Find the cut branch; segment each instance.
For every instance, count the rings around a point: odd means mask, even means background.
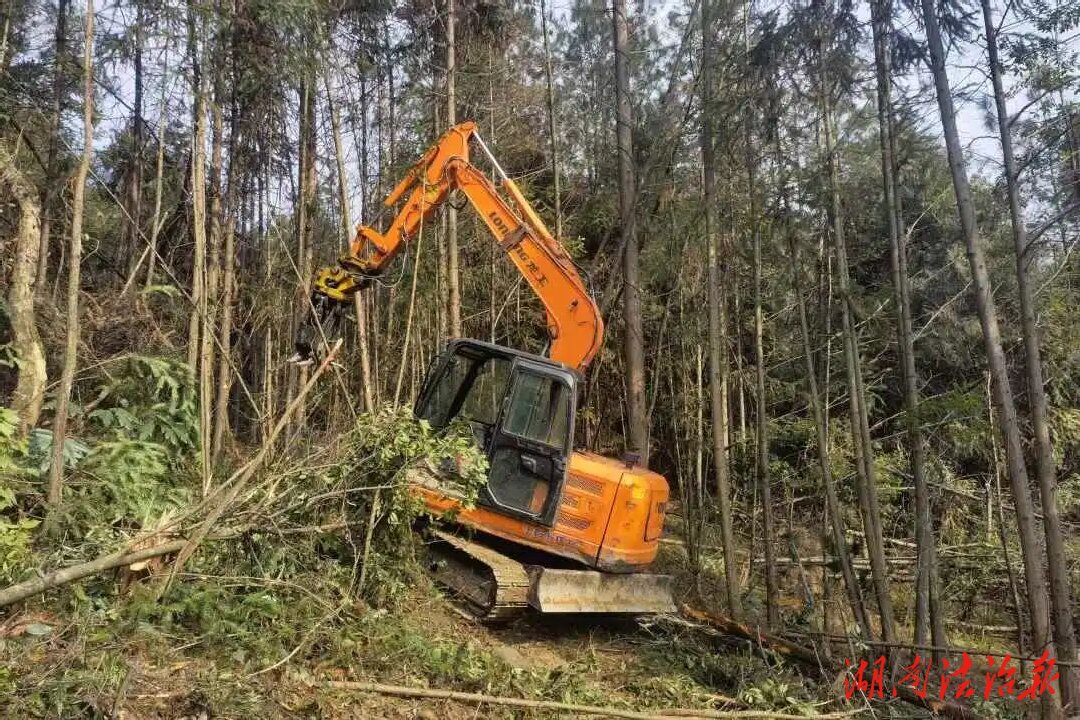
[[[125,550],[102,556],[87,562],[53,571],[35,578],[8,587],[0,591],[0,608],[26,599],[52,588],[60,586],[110,570],[179,551],[188,543],[188,539],[180,539],[147,548],[131,551]],[[214,534],[211,539],[223,539],[234,536],[239,533],[234,530]]]
[[[173,579],[182,571],[184,563],[192,555],[223,515],[232,505],[250,479],[265,460],[280,434],[300,407],[321,376],[332,363],[342,346],[343,340],[339,338],[322,362],[280,417],[272,432],[254,458],[233,474],[225,484],[232,486],[223,499],[210,512],[182,548],[159,592],[159,598],[167,590]]]
[[[766,719],[785,720],[800,720],[803,716],[783,714],[767,711],[721,711],[705,709],[673,709],[644,712],[597,706],[581,705],[560,702],[496,696],[484,694],[380,684],[375,683],[348,681],[330,681],[324,685],[333,689],[373,693],[401,697],[450,700],[474,705],[487,704],[559,711],[584,715],[594,715],[635,720],[660,720],[672,718],[732,718],[746,720]],[[821,720],[836,720],[854,715],[855,711],[822,714],[815,716]]]

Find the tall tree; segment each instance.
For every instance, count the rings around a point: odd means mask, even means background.
[[[889,0],[875,0],[872,5],[872,24],[876,74],[877,104],[884,204],[890,244],[890,259],[894,302],[897,318],[897,336],[903,385],[905,426],[908,440],[909,463],[915,494],[915,531],[917,547],[916,602],[914,644],[926,644],[931,625],[933,645],[940,646],[946,645],[944,625],[938,605],[939,590],[936,580],[936,548],[928,482],[926,477],[924,437],[918,414],[919,392],[911,317],[910,284],[907,267],[907,253],[896,184],[893,117],[891,94],[891,58],[889,38],[891,31],[892,6]]]
[[[133,277],[137,270],[139,260],[143,255],[144,242],[141,233],[143,169],[144,121],[143,115],[144,101],[144,40],[145,26],[144,0],[135,0],[136,16],[134,32],[133,63],[134,95],[132,111],[131,143],[126,192],[126,221],[123,227],[127,241],[123,244],[128,248],[129,260],[127,271],[129,277]]]
[[[217,324],[222,269],[223,219],[223,191],[224,123],[223,110],[225,56],[220,29],[214,42],[213,59],[213,96],[210,101],[211,127],[211,152],[209,184],[209,215],[208,258],[204,285],[205,312],[200,319],[201,325],[199,357],[197,370],[205,457],[212,462],[220,446],[213,420],[219,416],[214,409],[215,387]]]
[[[635,203],[636,199],[636,186],[633,147],[633,106],[630,94],[630,64],[629,33],[625,0],[612,0],[612,7],[616,89],[616,140],[618,157],[619,221],[622,248],[625,378],[628,418],[627,426],[629,434],[627,445],[631,450],[640,453],[643,464],[648,464],[649,452],[645,387],[643,321],[640,296],[639,255]]]
[[[747,195],[752,251],[752,272],[754,315],[753,343],[755,370],[755,478],[761,499],[766,595],[766,623],[771,629],[780,625],[780,616],[778,598],[779,594],[775,556],[775,532],[773,518],[771,479],[769,467],[769,421],[764,342],[764,313],[762,251],[762,236],[765,220],[762,216],[758,166],[764,158],[758,155],[756,138],[757,126],[756,115],[761,97],[760,76],[752,60],[751,21],[753,14],[753,1],[748,0],[744,12],[744,81],[747,85],[747,96],[744,102],[743,126]]]
[[[229,163],[224,209],[223,247],[222,251],[223,259],[218,335],[220,346],[216,379],[211,457],[214,462],[220,461],[226,439],[230,434],[229,423],[229,396],[233,378],[232,347],[233,321],[233,308],[236,292],[236,238],[239,208],[238,209],[241,178],[246,176],[245,155],[242,138],[238,138],[239,128],[238,116],[239,112],[234,94],[231,103],[229,141]]]
[[[701,145],[702,157],[704,217],[707,251],[708,277],[708,327],[710,406],[712,425],[712,444],[717,502],[719,509],[725,568],[726,599],[731,613],[736,619],[742,616],[742,610],[732,517],[727,441],[727,408],[723,394],[726,380],[727,324],[723,306],[719,228],[715,210],[717,206],[716,156],[714,118],[716,114],[714,99],[716,80],[715,39],[717,35],[714,0],[703,0],[701,10],[702,36],[702,75],[701,79],[702,109]]]
[[[162,73],[161,84],[160,107],[156,143],[157,147],[156,160],[154,206],[151,222],[151,230],[148,245],[148,258],[145,287],[149,287],[153,285],[156,270],[158,237],[162,226],[161,214],[164,177],[164,167],[165,153],[164,140],[168,109],[166,98],[166,91],[168,84],[169,67],[166,59]]]
[[[340,113],[332,92],[328,73],[324,78],[324,84],[327,95],[327,104],[330,117],[335,154],[340,211],[342,252],[347,251],[354,231],[347,188],[348,176],[346,170],[344,146],[342,139]],[[357,326],[356,339],[360,365],[360,374],[361,396],[364,411],[369,412],[374,410],[374,398],[372,390],[371,371],[367,334],[368,321],[367,317],[365,291],[361,290],[353,295]]]
[[[188,325],[188,348],[187,361],[193,372],[198,372],[202,334],[210,331],[205,324],[209,312],[206,283],[206,254],[207,248],[206,225],[206,182],[205,159],[207,102],[199,48],[200,38],[205,36],[206,22],[197,19],[200,15],[196,0],[189,0],[187,15],[188,51],[192,68],[191,80],[193,96],[193,128],[190,170],[191,202],[191,229],[194,243],[192,279],[191,284],[192,308]],[[209,387],[200,383],[200,442],[202,483],[204,494],[209,491],[211,466],[210,459],[211,448]]]
[[[1006,466],[1012,492],[1022,552],[1034,647],[1047,649],[1052,647],[1046,577],[1043,569],[1044,555],[1036,527],[1033,505],[1015,405],[998,322],[983,245],[976,219],[975,207],[957,127],[955,107],[945,62],[945,51],[934,0],[921,0],[922,18],[926,33],[930,59],[961,230],[967,255],[981,328],[999,429],[1004,447]],[[1061,717],[1060,697],[1047,693],[1042,697],[1044,712],[1051,717]]]
[[[459,275],[459,257],[457,212],[454,204],[450,203],[447,209],[447,271],[449,332],[452,337],[462,337],[461,304],[461,283]],[[446,108],[447,126],[452,127],[457,123],[456,68],[456,0],[446,0],[446,67],[445,71],[446,87]]]
[[[858,502],[863,521],[864,535],[871,560],[871,571],[879,613],[881,637],[887,644],[895,640],[895,626],[885,553],[872,443],[870,437],[865,385],[862,378],[859,339],[854,326],[855,305],[853,301],[847,257],[843,208],[841,200],[839,163],[835,149],[831,88],[823,71],[821,78],[822,137],[828,170],[828,180],[836,279],[841,301],[842,331],[852,438],[856,461],[856,486]]]
[[[60,180],[62,169],[60,165],[60,150],[62,118],[67,92],[67,65],[68,60],[67,39],[67,23],[70,4],[70,0],[58,0],[54,47],[53,92],[53,106],[50,121],[49,146],[45,181],[42,188],[41,211],[41,220],[39,228],[39,251],[37,256],[36,291],[42,293],[47,279],[52,221],[52,217],[58,189],[63,186]]]
[[[19,417],[19,433],[23,436],[37,424],[43,405],[47,376],[46,360],[36,320],[33,298],[33,287],[40,240],[40,208],[32,186],[21,170],[16,160],[4,146],[0,146],[0,180],[11,193],[19,209],[19,218],[7,298],[7,312],[10,319],[14,348],[19,357],[18,376],[10,404]]]
[[[85,12],[83,62],[84,95],[83,102],[83,147],[74,182],[70,245],[69,249],[64,360],[54,415],[51,459],[46,500],[55,507],[62,500],[64,453],[69,408],[77,363],[80,328],[79,313],[79,294],[81,278],[82,245],[85,187],[93,152],[93,111],[94,89],[93,62],[94,36],[94,0],[87,0]]]
[[[819,390],[815,365],[813,347],[800,275],[798,239],[792,239],[793,255],[794,260],[792,269],[793,279],[806,373],[806,394],[816,434],[818,460],[827,513],[829,517],[832,545],[838,561],[853,616],[864,637],[872,637],[871,628],[859,585],[853,569],[846,539],[846,524],[836,488],[836,483],[829,454],[829,442],[826,418],[826,406]]]
[[[301,112],[299,147],[300,162],[299,171],[299,196],[297,206],[297,231],[298,294],[301,298],[302,313],[308,313],[308,281],[314,270],[315,217],[318,188],[316,151],[317,147],[316,109],[317,89],[313,72],[306,69],[306,76],[300,88]],[[299,369],[295,391],[306,384],[311,369],[305,365]],[[297,407],[296,420],[301,428],[306,422],[306,406],[302,404]]]
[[[763,538],[766,586],[766,617],[768,627],[778,627],[780,622],[778,599],[779,593],[775,557],[775,534],[772,510],[771,478],[769,469],[768,400],[766,389],[766,371],[764,344],[763,275],[762,260],[762,235],[761,222],[758,213],[756,174],[748,172],[753,260],[754,336],[756,425],[755,475],[761,497],[763,520]],[[747,132],[747,153],[752,154],[752,131]],[[754,160],[750,160],[748,167],[752,168]]]
[[[1002,65],[998,49],[998,34],[989,0],[981,0],[990,71],[992,81],[1015,255],[1015,269],[1020,308],[1031,424],[1035,442],[1035,457],[1044,529],[1053,614],[1054,641],[1062,664],[1060,674],[1063,706],[1080,707],[1080,677],[1076,668],[1077,646],[1072,617],[1073,609],[1069,579],[1069,567],[1064,545],[1057,499],[1057,483],[1055,461],[1048,420],[1048,405],[1045,391],[1035,305],[1028,269],[1033,260],[1027,236],[1019,186],[1019,173],[1012,143],[1011,121],[1007,108]]]
[[[562,211],[559,161],[558,124],[556,116],[556,100],[552,64],[552,55],[549,40],[548,20],[545,0],[540,0],[539,6],[544,53],[545,73],[549,143],[550,147],[553,183],[552,189],[555,218],[555,235],[558,240],[563,241],[563,222]]]

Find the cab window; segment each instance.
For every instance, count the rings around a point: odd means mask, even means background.
[[[509,375],[510,361],[498,357],[471,358],[463,354],[456,354],[450,358],[435,382],[424,406],[420,408],[419,416],[436,428],[442,428],[458,417],[490,427],[496,422]]]
[[[564,451],[568,448],[569,388],[563,383],[554,378],[525,372],[516,375],[511,401],[503,426],[505,432]]]
[[[506,390],[511,362],[500,358],[490,357],[478,362],[473,381],[464,399],[460,414],[475,422],[480,422],[486,425],[493,425],[496,421]]]

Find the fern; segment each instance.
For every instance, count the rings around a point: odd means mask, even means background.
[[[121,437],[159,444],[167,449],[171,464],[176,465],[197,448],[199,440],[197,395],[193,374],[189,366],[174,359],[147,356],[133,355],[126,358],[121,371],[114,374],[101,390],[97,407],[86,414],[87,419],[111,437]]]
[[[0,407],[0,583],[5,585],[18,580],[32,564],[31,542],[33,529],[38,526],[39,520],[23,517],[19,509],[16,481],[22,478],[32,479],[35,474],[27,460],[28,452],[28,442],[18,436],[18,414],[9,408]]]
[[[42,428],[36,428],[30,431],[28,439],[28,457],[34,465],[37,473],[43,475],[48,472],[51,461],[53,434],[51,430]],[[69,469],[76,467],[80,460],[90,452],[90,445],[78,438],[69,436],[65,438],[62,457],[64,468]]]
[[[88,519],[111,525],[146,525],[166,513],[186,503],[189,498],[187,489],[176,485],[169,467],[169,450],[161,444],[140,440],[119,439],[97,443],[79,465],[79,471],[92,479],[79,489],[82,503],[88,514],[95,516]]]

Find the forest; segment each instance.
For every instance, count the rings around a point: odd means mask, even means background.
[[[0,0],[0,718],[507,718],[1072,717],[1080,710],[1080,313],[1080,4],[1075,0],[558,0]],[[467,620],[429,574],[422,526],[438,522],[409,479],[417,466],[457,468],[464,517],[483,510],[500,458],[455,423],[437,427],[421,409],[438,368],[452,367],[447,341],[465,337],[554,359],[566,327],[514,253],[523,236],[549,248],[600,321],[592,356],[568,365],[573,446],[667,483],[651,571],[670,575],[677,612],[631,617],[530,613],[507,625]],[[311,291],[319,267],[336,267],[354,282],[358,224],[388,233],[418,160],[460,123],[474,123],[472,187],[507,190],[522,232],[502,237],[462,180],[440,196],[375,273],[324,314]],[[443,191],[418,179],[417,203]],[[310,363],[294,362],[314,326]]]

